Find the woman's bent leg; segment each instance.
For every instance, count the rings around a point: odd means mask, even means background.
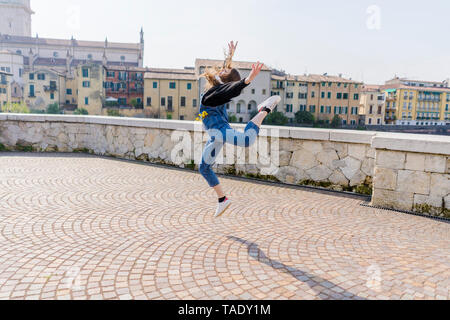
[[[217,157],[223,147],[223,142],[219,140],[214,137],[212,137],[208,142],[205,147],[202,158],[202,161],[200,165],[199,170],[201,174],[205,179],[208,183],[211,188],[214,188],[220,185],[220,183],[217,177],[212,168]]]
[[[230,144],[234,144],[236,146],[243,147],[247,148],[251,146],[255,143],[261,129],[253,122],[249,122],[243,132],[238,131],[231,128],[231,127],[226,129],[226,142]]]

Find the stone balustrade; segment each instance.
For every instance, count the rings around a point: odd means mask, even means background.
[[[450,137],[379,133],[373,132],[264,126],[256,145],[247,150],[240,148],[226,147],[214,169],[220,173],[273,180],[295,185],[312,185],[342,191],[373,194],[373,205],[401,210],[414,211],[431,215],[450,217]],[[0,114],[0,151],[14,150],[44,152],[83,152],[120,158],[167,164],[185,168],[196,168],[201,159],[202,148],[208,137],[199,122],[80,116]],[[236,129],[243,129],[244,125],[236,125]]]

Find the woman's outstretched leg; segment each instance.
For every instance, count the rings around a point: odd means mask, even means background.
[[[268,115],[273,111],[280,102],[281,101],[281,97],[277,96],[273,96],[268,99],[258,106],[258,109],[259,113],[250,121],[253,122],[259,128],[261,127],[263,122]]]

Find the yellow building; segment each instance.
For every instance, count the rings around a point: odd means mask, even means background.
[[[65,103],[65,97],[66,75],[60,72],[49,68],[36,68],[31,70],[26,70],[24,74],[24,98],[25,102],[30,109],[37,110],[46,110],[48,106],[56,103],[59,107]]]
[[[195,120],[198,114],[199,108],[199,95],[198,80],[196,75],[194,69],[159,69],[151,68],[145,73],[144,80],[144,105],[145,113],[150,117],[163,119],[186,120]]]
[[[75,79],[77,90],[77,99],[79,109],[86,109],[90,115],[102,115],[104,110],[103,109],[105,97],[104,81],[105,75],[105,69],[101,64],[91,63],[87,63],[78,66],[75,73]],[[72,83],[71,87],[74,88]]]
[[[5,105],[11,102],[11,82],[12,74],[6,72],[0,71],[0,108]]]
[[[361,92],[360,110],[359,114],[364,120],[365,125],[385,125],[386,102],[385,95],[380,89],[380,85],[363,85]]]
[[[312,75],[300,76],[272,76],[272,87],[271,91],[272,95],[280,95],[283,99],[278,110],[284,113],[287,117],[292,119],[298,111],[307,111],[313,114],[316,120],[328,123],[337,115],[342,119],[342,124],[347,125],[355,125],[359,124],[359,117],[358,112],[360,101],[362,83],[357,81],[346,79],[340,76]]]
[[[404,125],[443,125],[450,124],[450,89],[448,81],[441,82],[421,81],[396,78],[387,82],[383,87],[386,97],[386,121],[389,124]]]

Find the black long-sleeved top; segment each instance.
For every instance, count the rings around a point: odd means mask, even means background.
[[[202,105],[209,107],[215,107],[223,105],[230,102],[234,98],[240,95],[243,89],[248,86],[245,82],[245,79],[235,82],[228,83],[219,85],[212,88],[205,93],[202,99]]]

